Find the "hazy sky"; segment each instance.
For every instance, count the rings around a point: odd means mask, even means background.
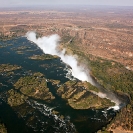
[[[26,6],[32,5],[30,6],[35,5],[46,5],[53,4],[51,5],[67,4],[76,4],[91,5],[108,5],[123,6],[133,6],[133,0],[0,0],[0,7],[18,6],[24,6],[28,5]]]

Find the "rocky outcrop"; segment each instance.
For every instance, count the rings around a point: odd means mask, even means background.
[[[7,102],[10,106],[18,106],[25,103],[25,102],[28,97],[20,93],[13,89],[9,90],[7,93],[8,97]]]
[[[15,88],[16,89],[17,89],[23,94],[29,97],[32,97],[38,99],[49,101],[54,99],[55,98],[49,90],[48,86],[47,88],[47,83],[45,77],[44,79],[43,74],[39,73],[34,73],[33,76],[30,76],[22,77],[14,84]]]
[[[8,72],[16,70],[21,69],[21,66],[14,65],[6,64],[0,64],[0,72]]]
[[[127,106],[121,109],[119,113],[116,114],[116,116],[111,122],[108,126],[108,130],[111,131],[112,131],[118,128],[121,129],[121,130],[126,132],[131,131],[133,132],[133,106],[131,105],[127,105]]]
[[[104,108],[111,106],[115,105],[109,100],[105,98],[100,98],[96,95],[91,92],[93,91],[97,91],[97,89],[93,86],[90,84],[85,82],[75,81],[69,81],[67,82],[61,86],[59,88],[57,91],[58,95],[62,97],[63,99],[67,100],[68,103],[72,108],[77,109],[84,109],[93,108],[97,109]]]

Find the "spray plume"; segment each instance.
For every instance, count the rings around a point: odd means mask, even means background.
[[[73,76],[82,81],[86,81],[92,84],[92,85],[97,87],[100,88],[97,84],[92,78],[89,73],[89,70],[86,70],[83,66],[79,65],[77,60],[74,56],[65,54],[65,49],[62,50],[58,50],[59,40],[60,42],[60,37],[56,34],[49,36],[45,37],[45,36],[40,38],[36,38],[36,33],[34,32],[27,32],[26,36],[28,40],[29,40],[35,43],[39,48],[40,46],[40,50],[41,48],[45,54],[47,54],[56,55],[60,57],[63,62],[67,64],[71,67],[72,75]],[[119,106],[118,106],[120,103],[118,99],[113,95],[112,96],[106,92],[107,93],[99,92],[100,93],[93,92],[97,95],[102,98],[106,98],[111,100],[111,101],[116,103],[116,106],[112,107],[116,110],[120,109],[119,108]]]
[[[27,39],[37,44],[37,46],[41,48],[45,54],[47,54],[56,55],[60,57],[63,62],[69,65],[72,69],[72,75],[78,79],[82,81],[86,81],[92,83],[90,84],[94,84],[92,79],[89,74],[86,73],[88,73],[83,66],[79,65],[78,66],[78,62],[77,60],[74,56],[65,54],[65,49],[64,49],[60,51],[59,51],[57,47],[58,47],[60,39],[60,38],[57,34],[46,37],[42,37],[37,39],[36,36],[37,35],[33,32],[28,32],[26,35]]]

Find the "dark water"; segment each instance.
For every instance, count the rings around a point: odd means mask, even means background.
[[[7,97],[5,92],[10,89],[14,88],[13,85],[20,77],[28,75],[35,72],[40,72],[44,74],[47,79],[59,80],[63,83],[69,80],[65,76],[67,71],[63,69],[67,66],[59,60],[61,59],[43,60],[45,61],[37,60],[32,60],[27,58],[35,54],[42,54],[42,51],[35,45],[30,42],[25,38],[21,37],[13,40],[2,42],[1,40],[0,45],[8,45],[7,47],[0,48],[0,64],[5,64],[9,63],[9,64],[22,66],[22,69],[15,71],[13,76],[7,76],[4,72],[0,74],[0,81],[2,84],[0,88],[0,117],[4,123],[5,123],[9,133],[30,133],[34,132],[41,133],[72,133],[76,132],[83,133],[91,133],[95,132],[99,129],[104,126],[108,123],[110,119],[114,117],[115,113],[113,110],[105,110],[107,109],[99,110],[94,110],[90,109],[84,110],[77,110],[73,109],[62,99],[56,94],[56,88],[48,81],[48,87],[55,97],[55,100],[51,103],[45,103],[44,101],[32,99],[27,100],[26,104],[18,107],[12,108],[7,104]],[[21,46],[27,46],[28,48],[21,50],[16,49]],[[58,115],[53,115],[52,110],[58,111]],[[17,51],[23,51],[23,54],[18,54]],[[60,119],[62,115],[65,119]],[[8,44],[13,44],[9,46]]]

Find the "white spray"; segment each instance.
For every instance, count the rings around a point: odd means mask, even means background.
[[[36,38],[36,33],[34,32],[28,32],[26,35],[27,39],[35,43],[36,45],[37,43],[37,46],[41,48],[45,54],[47,54],[56,55],[60,57],[62,61],[70,66],[72,70],[72,76],[73,76],[78,79],[82,81],[86,81],[97,87],[97,86],[91,77],[89,73],[89,70],[86,70],[83,66],[79,65],[77,60],[74,56],[70,55],[67,55],[65,51],[65,49],[59,51],[58,48],[59,43],[60,39],[60,37],[56,34],[49,36],[45,37],[45,36],[40,38]],[[104,93],[99,92],[99,93],[95,94],[102,98],[107,98],[111,100],[111,101],[113,100]],[[119,105],[119,103],[115,98],[115,101],[112,101],[116,103],[116,105],[115,107],[114,105],[114,108],[118,108],[119,110],[119,106],[118,107],[117,105]]]
[[[74,56],[65,54],[65,49],[64,49],[60,51],[59,51],[57,47],[58,47],[59,43],[58,42],[60,41],[60,37],[57,34],[46,37],[42,37],[37,39],[36,36],[37,35],[33,32],[28,32],[26,35],[28,39],[29,40],[37,44],[37,46],[41,48],[42,49],[44,53],[48,54],[55,55],[59,56],[63,62],[69,65],[72,69],[72,75],[78,79],[82,81],[86,81],[89,82],[94,85],[93,81],[89,74],[87,73],[89,73],[83,66],[79,65],[77,60]]]

